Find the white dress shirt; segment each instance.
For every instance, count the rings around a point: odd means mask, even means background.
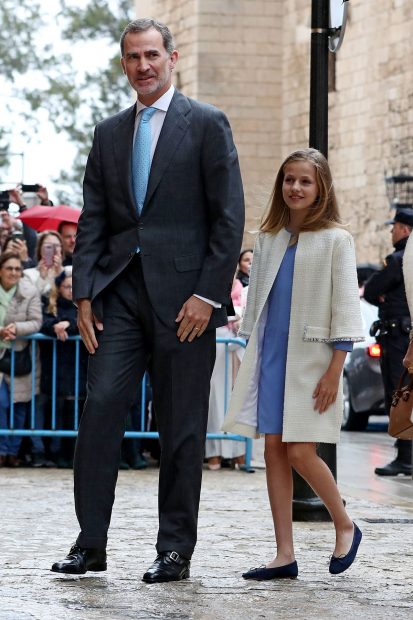
[[[152,164],[153,157],[164,121],[175,90],[173,85],[171,85],[167,92],[162,95],[158,100],[151,104],[151,107],[157,110],[150,119],[151,139],[151,147],[150,160]],[[141,112],[146,106],[137,99],[135,124],[134,133],[134,139],[135,141],[136,132],[139,125]],[[193,295],[195,296],[211,305],[215,308],[220,308],[222,304],[208,299],[196,294]]]

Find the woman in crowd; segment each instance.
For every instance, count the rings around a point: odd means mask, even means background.
[[[55,279],[62,271],[62,264],[63,256],[62,241],[58,232],[54,231],[45,231],[39,235],[36,250],[36,254],[38,263],[36,267],[25,269],[24,274],[36,287],[41,296],[48,295],[53,285]]]
[[[268,494],[273,517],[276,542],[276,556],[264,566],[251,569],[243,574],[243,578],[260,580],[297,577],[298,571],[294,550],[292,521],[293,469],[304,478],[327,507],[335,527],[335,547],[330,560],[329,573],[337,574],[347,569],[355,559],[362,533],[347,514],[331,471],[317,453],[317,442],[336,443],[339,439],[342,411],[342,371],[347,351],[351,350],[352,342],[364,340],[360,310],[353,238],[341,225],[329,166],[322,154],[312,148],[293,152],[284,162],[277,175],[268,213],[264,219],[256,242],[247,305],[240,334],[250,339],[238,375],[224,429],[253,437],[258,433],[265,434],[265,456]]]
[[[39,294],[36,289],[22,274],[22,263],[19,254],[10,252],[0,255],[0,350],[3,356],[11,346],[12,341],[15,341],[15,351],[19,352],[29,346],[28,340],[20,340],[18,336],[27,336],[38,331],[41,325],[41,306]],[[13,390],[14,414],[13,429],[23,429],[25,420],[32,394],[32,378],[31,373],[14,377]],[[0,466],[7,465],[13,467],[19,466],[18,454],[22,438],[18,436],[0,436]],[[10,409],[10,376],[3,373],[0,377],[0,428],[7,428]],[[38,390],[39,372],[36,372],[36,394]]]
[[[225,401],[226,389],[228,396],[231,392],[239,365],[239,356],[244,349],[241,345],[231,344],[227,346],[221,342],[216,344],[216,359],[211,379],[207,433],[219,433],[223,424],[227,405]],[[220,470],[223,460],[229,460],[232,466],[238,467],[245,462],[245,442],[215,439],[207,439],[206,444],[205,456],[208,462],[208,470]],[[243,301],[242,291],[245,290],[238,279],[234,278],[231,296],[236,315],[229,317],[229,324],[216,329],[216,338],[235,338],[239,325],[239,320],[242,315],[243,309],[241,305]]]
[[[57,339],[56,350],[56,429],[74,430],[74,424],[76,368],[76,341],[68,341],[69,336],[78,335],[77,320],[77,310],[72,301],[72,267],[67,265],[55,280],[48,299],[44,301],[42,333]],[[50,401],[52,397],[53,369],[53,342],[49,341],[42,341],[40,346],[42,367],[41,380],[41,393]],[[73,462],[74,438],[53,438],[50,447],[50,457],[60,467],[71,467]],[[86,392],[86,376],[88,355],[85,347],[81,341],[79,347],[78,403],[79,417],[82,410]]]
[[[403,271],[406,294],[411,319],[413,325],[413,234],[410,234],[403,257]],[[410,343],[405,357],[402,364],[407,368],[409,373],[413,374],[413,328],[410,333]]]
[[[241,283],[243,287],[248,286],[249,282],[250,270],[252,261],[253,251],[252,249],[246,249],[241,252],[239,258],[238,265],[238,269],[236,277]]]

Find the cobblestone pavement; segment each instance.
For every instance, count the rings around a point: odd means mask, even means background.
[[[270,559],[274,547],[271,521],[265,489],[265,472],[258,468],[255,474],[226,470],[215,472],[205,471],[199,525],[199,542],[193,558],[190,580],[178,583],[149,585],[143,583],[140,578],[155,556],[153,544],[157,530],[156,468],[143,471],[120,472],[108,550],[108,571],[77,577],[61,577],[49,571],[51,563],[65,555],[77,532],[72,502],[72,474],[67,470],[0,469],[1,525],[0,620],[127,620],[254,620],[263,618],[292,619],[413,619],[413,522],[413,501],[389,505],[366,499],[358,488],[352,496],[351,485],[345,485],[348,509],[363,531],[364,536],[358,559],[348,572],[340,576],[329,576],[328,562],[333,546],[332,524],[295,523],[295,532],[299,579],[276,582],[244,582],[240,575],[241,571]],[[368,522],[386,517],[394,522]]]

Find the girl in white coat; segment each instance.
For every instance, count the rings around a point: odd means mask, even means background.
[[[330,572],[336,574],[345,571],[354,561],[361,538],[361,532],[347,514],[332,473],[316,451],[317,442],[337,443],[339,435],[342,410],[341,379],[346,352],[351,350],[353,341],[363,340],[353,240],[350,234],[341,226],[329,166],[322,154],[311,148],[292,153],[283,163],[277,176],[268,213],[263,221],[254,251],[247,306],[240,334],[248,337],[249,341],[233,393],[224,429],[250,436],[265,434],[265,455],[268,493],[273,517],[277,550],[275,558],[262,567],[252,569],[243,574],[243,578],[261,580],[297,576],[298,569],[294,553],[292,524],[293,468],[303,477],[325,504],[332,518],[336,532],[335,546],[330,563]]]

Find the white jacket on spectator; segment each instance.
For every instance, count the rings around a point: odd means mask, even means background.
[[[38,292],[31,282],[23,276],[18,284],[16,292],[9,305],[6,314],[4,324],[15,323],[17,338],[15,342],[15,347],[18,351],[23,349],[29,344],[27,340],[19,339],[19,336],[27,336],[35,333],[40,330],[42,323],[42,313],[40,297]],[[27,402],[31,400],[32,394],[32,374],[14,378],[14,402]],[[35,387],[35,394],[38,394],[40,390],[40,365],[39,356],[37,356]],[[10,385],[10,376],[4,375],[6,382]]]
[[[403,271],[404,279],[407,301],[409,308],[410,314],[413,322],[413,232],[409,238],[406,245],[405,250],[403,257]]]

